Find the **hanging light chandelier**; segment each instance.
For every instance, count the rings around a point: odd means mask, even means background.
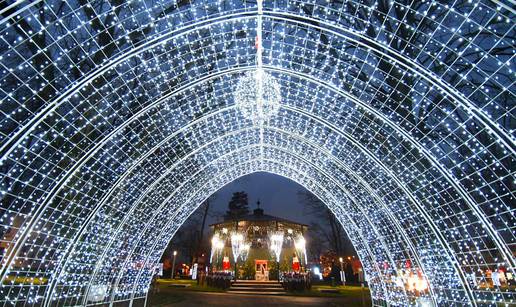
[[[257,68],[244,74],[239,80],[237,84],[234,96],[236,105],[245,118],[251,119],[256,124],[262,124],[272,116],[278,112],[281,100],[281,88],[278,81],[271,75],[263,70],[262,53],[262,25],[263,5],[262,0],[258,0],[258,5],[257,34],[255,47],[257,51],[256,56]]]
[[[280,87],[279,83],[274,77],[267,73],[263,69],[259,68],[254,71],[247,72],[238,82],[236,87],[235,98],[236,104],[238,108],[242,113],[244,117],[250,119],[255,123],[262,123],[278,112],[281,98]]]

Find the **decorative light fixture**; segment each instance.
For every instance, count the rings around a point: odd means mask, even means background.
[[[221,240],[220,239],[218,235],[216,235],[218,234],[214,235],[211,241],[212,245],[211,249],[210,262],[211,263],[213,259],[213,256],[218,252],[216,251],[222,250],[224,246],[224,242]]]
[[[251,119],[254,123],[261,124],[278,112],[280,105],[281,98],[280,85],[276,79],[261,68],[257,68],[256,70],[247,72],[239,79],[236,87],[235,96],[235,103],[245,118]]]
[[[235,103],[245,118],[251,119],[256,124],[260,125],[278,112],[281,100],[281,88],[278,81],[274,77],[263,70],[262,51],[263,53],[262,40],[262,25],[263,5],[262,0],[258,0],[258,11],[257,26],[256,30],[257,34],[255,46],[256,48],[256,70],[246,72],[238,81],[234,95]]]
[[[236,232],[232,233],[231,238],[232,251],[234,258],[234,266],[235,264],[234,271],[234,278],[236,281],[237,277],[237,269],[238,257],[240,256],[244,243],[244,239],[242,234]]]
[[[305,238],[301,235],[299,235],[297,239],[294,241],[294,245],[300,256],[301,254],[302,262],[304,262],[306,265],[306,257],[307,259],[306,252],[306,242]]]
[[[246,261],[248,257],[250,248],[251,245],[249,243],[245,243],[242,248],[240,254],[240,258],[241,256],[242,261]]]
[[[242,234],[234,232],[231,236],[231,241],[232,251],[234,258],[236,264],[238,258],[241,253],[242,249],[244,245],[244,239]]]
[[[270,246],[271,252],[275,255],[278,272],[278,282],[280,279],[280,269],[279,264],[281,252],[283,244],[283,239],[284,237],[282,232],[275,232],[277,233],[273,233],[270,237]]]
[[[273,253],[275,257],[277,262],[279,262],[282,248],[283,244],[283,233],[279,232],[275,233],[270,236],[270,249],[272,253]]]

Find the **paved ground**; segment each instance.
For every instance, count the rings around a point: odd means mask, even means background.
[[[279,306],[324,306],[328,307],[345,306],[353,306],[347,304],[345,298],[307,297],[283,296],[249,295],[243,295],[223,293],[193,292],[187,294],[179,300],[171,297],[171,302],[161,299],[159,304],[154,304],[151,300],[148,306],[166,306],[179,307],[202,306],[220,306],[231,307],[235,306],[256,307]]]

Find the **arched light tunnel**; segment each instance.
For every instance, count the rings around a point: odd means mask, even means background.
[[[491,273],[501,269],[508,278],[515,275],[515,138],[515,6],[511,1],[409,1],[267,0],[260,4],[252,0],[184,1],[116,0],[22,1],[0,2],[0,175],[1,273],[0,302],[6,306],[144,305],[154,267],[174,233],[202,201],[226,184],[248,173],[268,172],[284,176],[306,187],[326,204],[342,224],[363,263],[374,306],[410,306],[424,302],[430,306],[507,306],[516,304],[516,291],[513,285],[497,286]],[[280,100],[272,115],[257,121],[238,105],[235,93],[241,79],[258,68],[278,85]],[[398,269],[407,263],[423,277],[429,285],[427,292],[415,293],[393,281]]]

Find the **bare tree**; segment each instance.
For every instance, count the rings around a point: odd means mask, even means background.
[[[345,252],[349,252],[351,250],[344,245],[349,245],[349,240],[339,222],[329,208],[313,194],[307,191],[299,191],[298,196],[300,201],[304,207],[304,214],[313,217],[308,236],[318,238],[318,240],[311,240],[309,251],[315,253],[320,254],[325,244],[327,249],[333,250],[337,254],[341,255]],[[314,253],[313,256],[317,256]]]

